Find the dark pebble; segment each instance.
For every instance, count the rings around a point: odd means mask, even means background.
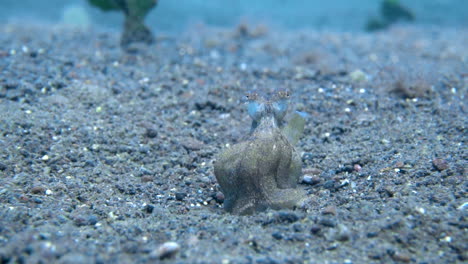
[[[95,215],[89,215],[88,218],[88,225],[95,225],[98,221],[99,220],[97,216]]]
[[[76,215],[73,219],[74,222],[76,226],[78,226],[95,225],[98,221],[98,217],[94,215]]]
[[[432,163],[434,167],[435,168],[439,171],[441,171],[445,170],[449,168],[449,165],[447,161],[443,159],[437,158],[433,160]]]
[[[293,225],[293,228],[294,232],[302,232],[304,230],[304,226],[301,224],[297,223]]]
[[[0,162],[0,171],[3,171],[7,169],[7,166],[5,164]]]
[[[293,223],[299,220],[299,216],[296,213],[292,212],[278,212],[275,216],[275,218],[276,222],[285,223]]]
[[[84,164],[84,167],[94,167],[96,166],[96,162],[92,160],[86,160]]]
[[[337,224],[335,220],[330,218],[322,218],[319,220],[319,224],[320,224],[327,227],[335,227]]]
[[[36,186],[32,188],[31,188],[30,192],[33,194],[45,194],[46,190],[46,188],[42,186]]]
[[[350,173],[351,173],[355,171],[354,168],[354,166],[347,165],[347,166],[342,167],[337,169],[335,172],[336,174],[345,173],[343,172]]]
[[[321,231],[321,227],[317,225],[313,225],[310,230],[311,233],[315,235],[316,234],[317,234]]]
[[[155,207],[153,206],[155,205],[147,204],[145,207],[145,211],[150,214],[152,213]]]
[[[158,133],[156,129],[152,128],[147,128],[145,132],[145,136],[147,136],[149,138],[154,138],[158,136]]]
[[[216,193],[212,196],[215,201],[220,204],[222,204],[224,201],[225,197],[223,193],[222,192],[218,192]]]
[[[177,192],[176,194],[175,192],[175,197],[177,201],[183,201],[186,196],[186,193],[182,192]]]
[[[382,254],[378,253],[371,253],[367,255],[369,256],[368,257],[371,259],[375,260],[379,260],[383,258]]]
[[[283,239],[283,235],[279,232],[274,232],[273,234],[272,232],[272,237],[278,240],[279,240]]]
[[[44,202],[40,199],[35,197],[31,199],[33,200],[32,201],[38,204],[42,204]]]

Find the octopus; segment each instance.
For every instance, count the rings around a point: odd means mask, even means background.
[[[216,178],[225,197],[224,202],[224,209],[233,214],[245,215],[272,209],[276,210],[283,209],[292,209],[301,205],[306,196],[305,191],[297,188],[302,172],[302,165],[300,156],[293,145],[298,141],[304,129],[305,119],[299,112],[295,113],[287,125],[283,123],[288,109],[290,94],[286,91],[277,91],[266,96],[261,96],[257,93],[250,93],[246,96],[248,113],[252,120],[251,132],[247,140],[228,148],[220,154],[214,165],[214,171]]]

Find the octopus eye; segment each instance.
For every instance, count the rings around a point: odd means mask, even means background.
[[[288,99],[290,96],[290,94],[288,90],[282,90],[278,91],[277,95],[278,99]]]
[[[246,94],[245,97],[247,101],[253,101],[258,100],[258,94],[254,92],[250,92]]]

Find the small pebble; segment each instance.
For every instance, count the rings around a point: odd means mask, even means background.
[[[160,260],[173,257],[180,249],[180,245],[178,243],[174,242],[165,242],[156,249],[154,250],[150,253],[150,257],[155,258],[162,259]]]
[[[276,240],[280,240],[283,239],[283,235],[279,232],[274,232],[273,234],[272,232],[272,237],[276,239]]]
[[[196,151],[201,149],[205,147],[205,146],[204,142],[198,140],[194,138],[186,138],[186,139],[182,141],[182,146],[188,150],[191,151]]]
[[[438,171],[442,171],[448,169],[449,167],[449,165],[447,161],[443,159],[437,158],[432,161],[433,165]]]
[[[312,234],[317,234],[321,231],[321,227],[317,225],[313,225],[310,230]]]
[[[367,76],[366,75],[362,70],[358,69],[349,74],[350,79],[354,82],[361,82],[367,80]]]
[[[362,167],[358,164],[354,164],[354,166],[353,167],[356,172],[360,172],[362,169]]]
[[[30,192],[33,194],[45,194],[46,190],[46,188],[42,186],[36,186],[32,188],[31,188]]]
[[[326,218],[321,218],[318,223],[326,227],[335,227],[337,224],[335,220],[334,219]]]
[[[153,177],[148,175],[145,175],[141,177],[141,181],[144,182],[151,182],[153,181]]]
[[[314,185],[320,183],[321,179],[317,176],[313,175],[315,176],[309,175],[304,175],[302,181],[305,184]]]
[[[334,206],[329,206],[325,207],[322,211],[322,214],[325,215],[336,215],[336,207]]]
[[[348,227],[342,224],[339,224],[338,227],[338,232],[336,236],[336,238],[337,240],[342,242],[347,241],[350,239],[351,235],[351,233]]]
[[[407,255],[400,253],[396,253],[391,256],[393,260],[400,262],[402,262],[406,263],[411,262],[411,257]]]
[[[177,192],[176,194],[175,192],[175,197],[177,201],[183,201],[186,196],[186,193],[182,192]]]
[[[156,129],[152,128],[147,128],[145,132],[145,136],[147,136],[149,138],[154,138],[158,136],[158,131]]]
[[[400,161],[398,162],[396,162],[394,167],[397,168],[403,168],[404,167],[404,163]]]
[[[217,203],[222,204],[224,201],[225,197],[223,193],[222,192],[218,192],[214,194],[213,197]]]
[[[153,212],[155,207],[153,206],[155,205],[147,204],[144,208],[145,211],[150,214]]]

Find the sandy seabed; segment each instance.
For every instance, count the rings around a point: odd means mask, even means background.
[[[157,34],[156,44],[127,53],[120,50],[118,33],[33,24],[5,24],[0,26],[0,263],[382,263],[461,263],[468,260],[467,209],[467,158],[468,30],[399,25],[379,34],[276,30],[267,26],[245,24],[229,30],[197,25],[176,36]],[[225,213],[222,207],[223,198],[213,173],[213,163],[223,148],[243,140],[249,132],[251,122],[242,103],[243,94],[254,89],[288,89],[292,92],[291,109],[309,113],[305,134],[298,145],[303,161],[304,181],[299,188],[306,190],[311,202],[306,209],[268,211],[249,216],[238,216]]]

